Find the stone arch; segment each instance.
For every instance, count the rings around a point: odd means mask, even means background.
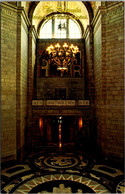
[[[35,9],[39,2],[40,1],[34,1],[36,2],[31,2],[29,9],[28,16],[30,20],[31,24],[32,22],[33,13]]]
[[[31,24],[32,22],[33,13],[35,9],[39,2],[40,1],[34,1],[36,2],[31,2],[29,9],[29,12],[28,14]],[[90,24],[93,18],[93,11],[91,6],[89,2],[82,2],[85,6],[88,12],[90,20]]]
[[[85,6],[87,9],[89,14],[90,22],[90,24],[93,18],[93,11],[91,6],[89,2],[82,2]]]

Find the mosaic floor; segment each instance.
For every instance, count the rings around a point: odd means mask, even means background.
[[[29,193],[39,193],[37,194],[44,193],[125,193],[125,183],[123,173],[121,170],[108,166],[104,164],[98,164],[98,162],[91,158],[85,155],[81,152],[73,153],[65,152],[56,152],[52,153],[42,152],[38,154],[30,156],[24,164],[14,165],[8,168],[3,169],[1,177],[2,180],[1,185],[1,189],[2,189],[1,193],[20,193],[24,194]]]

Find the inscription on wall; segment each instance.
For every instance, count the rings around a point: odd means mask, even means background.
[[[32,106],[89,106],[89,100],[33,100],[32,102]]]

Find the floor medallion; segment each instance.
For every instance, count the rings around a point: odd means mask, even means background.
[[[116,193],[125,193],[125,180],[121,181],[117,186],[116,189]]]
[[[35,193],[39,194],[44,193],[100,193],[125,193],[125,184],[123,172],[119,169],[117,169],[106,164],[101,164],[97,161],[89,157],[81,152],[76,152],[72,153],[67,151],[67,152],[57,150],[53,152],[48,151],[48,152],[41,151],[40,153],[29,156],[24,164],[16,164],[2,170],[1,179],[2,177],[1,186],[1,193],[16,193],[14,194],[20,193],[24,194],[29,193]]]
[[[88,178],[83,176],[67,174],[53,174],[49,175],[39,176],[26,181],[21,184],[15,188],[12,189],[11,192],[16,194],[17,193],[39,193],[37,194],[44,193],[110,193],[110,191],[104,186],[98,182],[90,178]]]
[[[45,170],[45,167],[51,169],[49,168],[54,169],[61,169],[66,170],[67,168],[67,170],[74,167],[75,168],[78,170],[83,169],[88,165],[88,160],[84,157],[81,155],[74,155],[70,153],[61,154],[55,153],[51,153],[53,154],[46,155],[42,154],[37,156],[36,157],[34,160],[34,165],[38,168],[42,169],[44,168]]]
[[[46,158],[45,158],[44,162],[47,166],[55,168],[69,168],[75,166],[79,163],[78,159],[72,156],[63,156],[59,155],[61,156],[50,156]]]

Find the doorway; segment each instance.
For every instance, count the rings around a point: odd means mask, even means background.
[[[59,145],[59,136],[61,137],[60,142],[61,140],[62,147],[73,146],[75,146],[78,140],[78,118],[75,116],[48,116],[47,119],[47,132],[46,130],[47,134],[46,141],[48,146],[54,146],[58,147]],[[60,133],[59,130],[59,124],[61,127]]]
[[[63,117],[62,118],[62,124],[61,128],[62,128],[61,132],[62,136],[62,144],[64,147],[67,146],[75,146],[77,140],[77,136],[76,136],[78,129],[78,124],[76,118],[77,117],[71,116],[65,116]]]

